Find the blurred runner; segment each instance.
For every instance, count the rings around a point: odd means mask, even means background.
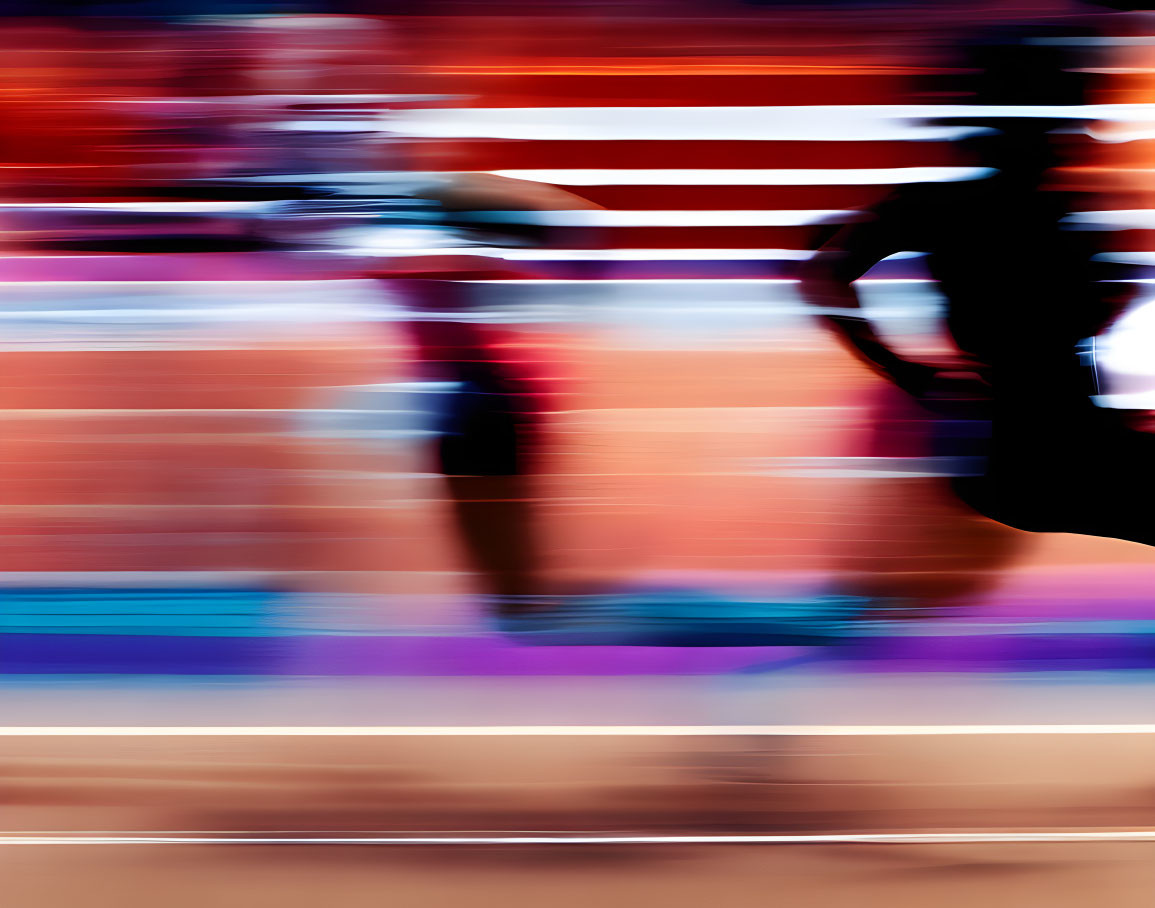
[[[396,248],[368,271],[380,281],[387,307],[401,303],[418,358],[414,377],[436,404],[435,467],[446,479],[457,536],[477,573],[496,627],[520,641],[543,644],[700,645],[802,644],[827,640],[836,624],[859,609],[861,602],[841,596],[768,601],[726,597],[690,589],[574,589],[558,583],[544,565],[538,482],[546,420],[565,394],[555,363],[491,317],[498,291],[482,289],[488,282],[533,277],[501,260],[499,249],[561,241],[568,249],[578,242],[554,236],[534,218],[534,212],[597,207],[555,187],[481,174],[389,174],[376,189],[367,183],[347,192],[383,212],[381,225],[389,224],[391,204],[398,224],[424,220],[452,233],[445,254],[432,250],[406,255]],[[373,242],[373,227],[355,229],[362,242]],[[318,210],[308,202],[291,205],[301,211]],[[382,253],[390,246],[384,229],[379,240]],[[350,242],[352,237],[335,235],[328,242]],[[404,205],[419,206],[403,214]]]
[[[1072,31],[1025,28],[987,36],[969,49],[976,76],[972,103],[1033,107],[1036,115],[962,118],[951,123],[976,128],[980,133],[959,145],[991,174],[980,181],[903,186],[870,212],[867,220],[846,227],[803,269],[803,296],[823,309],[823,319],[856,356],[893,384],[875,404],[875,456],[931,456],[961,501],[986,517],[1021,530],[1082,533],[1155,542],[1143,475],[1147,438],[1124,430],[1114,416],[1095,406],[1096,379],[1085,341],[1103,333],[1127,301],[1105,266],[1094,259],[1099,250],[1088,233],[1073,232],[1062,222],[1077,206],[1071,193],[1056,189],[1056,171],[1068,146],[1079,150],[1059,111],[1051,118],[1045,110],[1085,104],[1086,79],[1073,55]],[[1020,550],[1023,538],[951,503],[942,479],[907,485],[878,507],[874,558],[861,575],[846,578],[854,591],[877,597],[908,596],[922,606],[948,604],[981,591]],[[946,302],[945,325],[956,352],[939,359],[904,355],[881,337],[861,310],[854,282],[887,256],[906,251],[922,252]],[[930,589],[903,580],[915,563],[945,581]],[[919,519],[929,511],[936,513],[936,533],[920,533]],[[897,436],[895,414],[900,412],[905,436]]]
[[[560,393],[555,364],[547,363],[540,352],[525,349],[515,333],[479,318],[476,281],[510,280],[535,276],[485,253],[486,248],[545,245],[549,229],[534,222],[534,211],[599,207],[554,187],[485,174],[461,174],[443,177],[415,194],[438,205],[443,225],[469,246],[471,254],[413,256],[395,260],[377,277],[410,302],[409,328],[419,354],[420,379],[447,388],[440,401],[436,467],[446,477],[458,535],[499,615],[525,614],[550,606],[553,593],[543,568],[534,478],[540,456],[543,423]]]

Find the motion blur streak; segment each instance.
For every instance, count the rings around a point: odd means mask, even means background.
[[[564,185],[825,185],[893,184],[901,182],[929,182],[974,179],[989,175],[991,171],[981,168],[950,167],[839,169],[719,170],[529,170],[497,171],[498,176]]]
[[[1155,541],[1155,9],[1080,0],[710,0],[0,0],[0,687],[0,847],[6,899],[14,906],[295,905],[539,905],[756,905],[770,890],[786,905],[1150,905],[1155,751],[1153,548]]]

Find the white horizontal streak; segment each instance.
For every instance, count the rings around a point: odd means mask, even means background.
[[[719,107],[615,107],[416,109],[383,115],[379,126],[391,132],[423,137],[555,140],[787,140],[795,141],[948,140],[975,133],[972,126],[927,125],[927,121],[955,118],[1047,118],[1104,121],[1155,121],[1155,104],[1071,106],[895,105],[824,105]],[[370,120],[356,125],[368,129]]]
[[[1096,229],[1155,229],[1155,209],[1132,209],[1130,210],[1102,210],[1077,212],[1067,215],[1066,222]]]
[[[799,283],[798,279],[786,278],[735,278],[731,279],[699,278],[619,278],[598,280],[576,279],[532,279],[461,280],[454,283],[533,285],[579,285],[590,286],[613,285],[658,285],[656,284],[715,286],[795,284]],[[879,284],[924,284],[935,283],[931,279],[915,278],[863,278],[854,283]]]
[[[406,250],[398,255],[475,255],[514,261],[756,261],[807,261],[814,255],[813,251],[801,249],[685,249],[678,248],[638,249],[481,249],[474,247],[457,247],[422,250]],[[890,258],[915,258],[920,253],[901,253]]]
[[[1155,410],[1155,389],[1145,391],[1112,393],[1097,395],[1092,398],[1097,406],[1109,409],[1138,410]]]
[[[851,210],[811,209],[729,210],[620,210],[576,209],[572,210],[498,211],[473,212],[469,221],[489,223],[525,222],[564,227],[677,227],[693,226],[714,227],[749,226],[798,226],[846,222],[859,216],[859,212]]]
[[[95,835],[26,835],[0,834],[0,845],[177,845],[182,844],[279,845],[398,845],[438,846],[543,845],[718,845],[891,844],[967,844],[1091,842],[1155,842],[1155,830],[1076,830],[1059,832],[880,833],[736,835],[595,835],[573,836],[559,835],[423,836],[367,835],[351,836],[317,835],[307,836],[161,834]]]
[[[496,175],[515,179],[563,185],[586,186],[611,185],[616,186],[655,185],[706,186],[878,185],[920,182],[940,182],[978,179],[993,174],[992,169],[977,167],[902,167],[898,168],[825,169],[539,169],[491,171]]]

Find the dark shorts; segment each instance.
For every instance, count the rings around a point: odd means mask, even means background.
[[[464,381],[451,399],[442,418],[437,447],[439,471],[451,476],[502,476],[521,475],[529,472],[535,448],[539,417],[520,395],[500,389],[488,388]]]

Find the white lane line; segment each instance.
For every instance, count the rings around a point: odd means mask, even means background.
[[[847,844],[945,844],[1147,842],[1155,841],[1155,830],[1097,830],[1091,831],[1037,832],[792,834],[772,835],[621,835],[567,836],[563,835],[425,836],[369,835],[343,837],[330,835],[288,836],[134,834],[112,835],[46,835],[0,834],[0,845],[137,845],[160,844],[353,845],[487,846],[494,845],[547,846],[756,844],[763,845]]]

